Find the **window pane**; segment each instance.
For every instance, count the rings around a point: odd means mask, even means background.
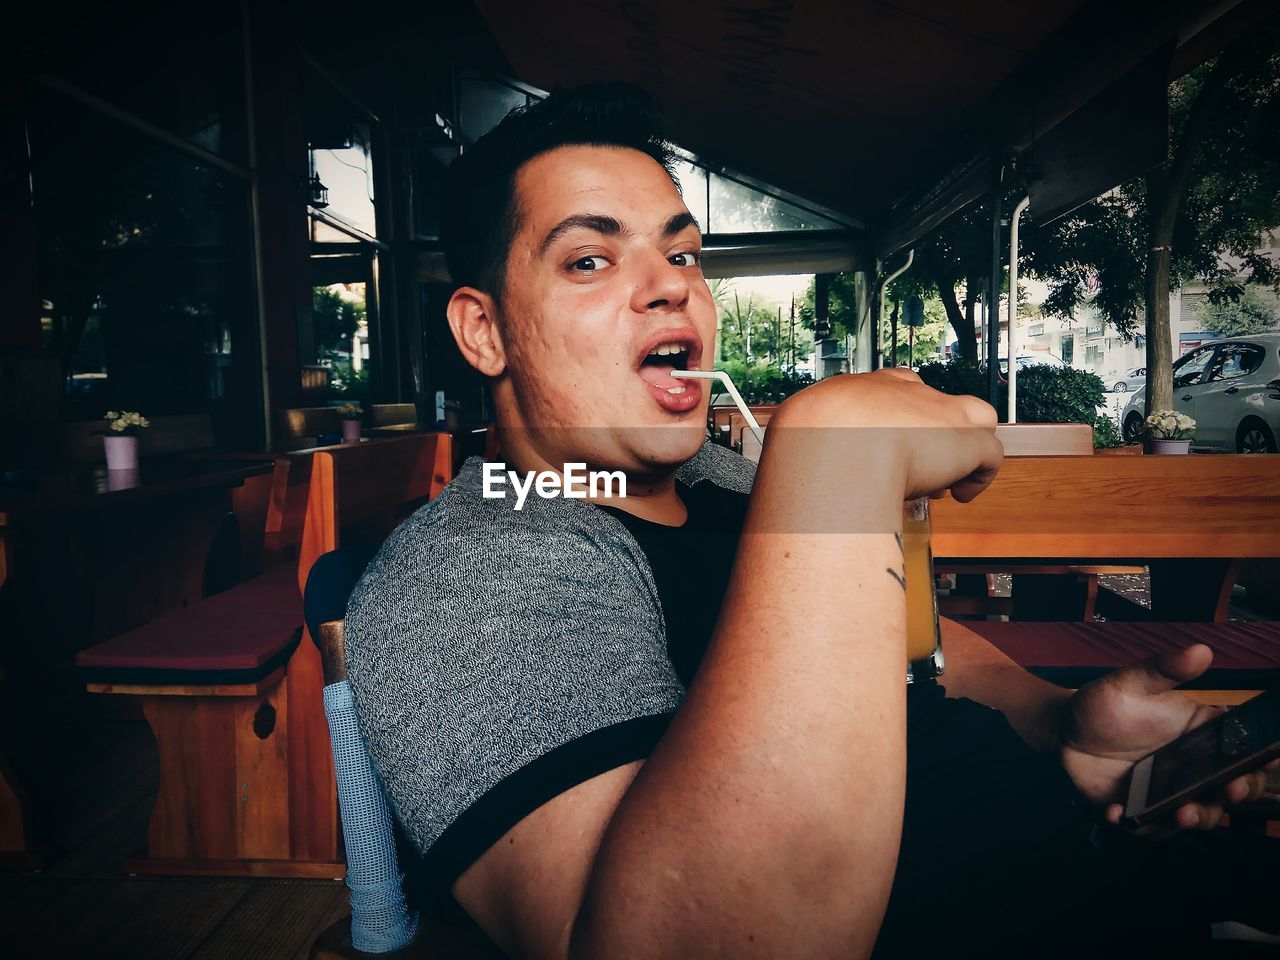
[[[447,167],[457,153],[457,146],[443,139],[441,134],[432,131],[418,133],[411,142],[410,149],[411,206],[413,236],[418,239],[437,239],[440,234],[441,203]]]
[[[715,234],[814,229],[834,229],[838,225],[731,179],[712,173],[710,177],[710,232]]]
[[[376,236],[376,228],[372,150],[372,129],[357,107],[318,73],[309,70],[304,73],[304,127],[308,145],[310,173],[316,175],[328,192],[325,212],[372,236]]]
[[[310,158],[311,172],[319,177],[328,192],[326,212],[371,236],[376,236],[376,223],[369,125],[350,120],[343,135],[311,141]]]
[[[1227,344],[1220,349],[1211,380],[1233,379],[1247,375],[1257,369],[1260,365],[1264,354],[1260,347],[1244,344]]]
[[[117,42],[106,42],[90,16],[72,18],[65,28],[43,35],[39,40],[49,53],[42,70],[167,131],[237,163],[247,163],[244,74],[241,14],[239,5],[210,5],[204,10],[184,3],[167,9],[151,4],[144,10],[116,4],[110,7],[110,34],[116,38],[130,38],[129,50]]]
[[[679,160],[676,165],[676,172],[685,204],[698,223],[704,233],[708,231],[707,210],[707,170],[687,161]]]
[[[1214,350],[1213,346],[1205,346],[1191,353],[1174,367],[1175,374],[1173,384],[1174,388],[1186,386],[1198,381],[1211,360]]]
[[[499,123],[512,108],[525,105],[530,98],[524,92],[488,79],[473,77],[463,79],[460,85],[460,126],[466,142],[473,143]]]
[[[139,410],[148,415],[210,412],[221,443],[253,443],[261,391],[247,183],[224,174],[54,94],[33,87],[28,102],[37,240],[37,277],[52,342],[65,361],[66,389],[62,419],[97,419],[109,408]]]
[[[368,394],[369,360],[369,332],[367,312],[367,284],[363,281],[333,283],[313,288],[312,337],[309,351],[302,356],[304,364],[325,369],[328,381],[327,400],[367,401]]]

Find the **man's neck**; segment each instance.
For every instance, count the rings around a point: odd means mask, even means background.
[[[687,509],[677,490],[675,469],[659,474],[626,472],[626,497],[586,496],[587,501],[621,510],[646,521],[669,526],[682,526],[687,518]],[[531,472],[550,472],[564,476],[564,464],[551,464],[527,439],[528,435],[519,431],[502,433],[503,443],[502,458],[509,468],[524,474]]]
[[[682,526],[688,518],[688,511],[676,488],[676,478],[674,472],[656,480],[648,478],[633,482],[632,477],[628,477],[627,497],[623,498],[594,501],[626,512],[640,519],[667,526]]]

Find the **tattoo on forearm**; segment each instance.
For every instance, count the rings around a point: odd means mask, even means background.
[[[886,571],[897,581],[905,592],[906,586],[904,576],[892,568],[886,568]],[[894,534],[895,541],[904,560],[905,566],[905,552],[902,533],[896,531]]]

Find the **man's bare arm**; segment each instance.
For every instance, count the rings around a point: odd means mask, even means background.
[[[951,698],[964,697],[1001,711],[1024,741],[1039,751],[1053,753],[1060,747],[1066,712],[1069,708],[1072,691],[1033,676],[986,640],[959,622],[941,617],[940,624],[947,669],[939,680]]]
[[[937,395],[906,374],[841,378],[790,400],[773,420],[719,625],[699,672],[670,728],[646,763],[617,770],[566,792],[523,820],[454,885],[459,900],[511,954],[542,957],[681,957],[693,955],[855,957],[870,953],[888,895],[900,836],[905,773],[905,603],[900,584],[888,573],[902,562],[893,534],[900,521],[903,498],[949,486],[966,500],[988,483],[1000,455],[992,417],[971,402]],[[896,425],[942,426],[947,436],[920,443],[907,432],[874,429],[846,444],[817,428]],[[820,577],[839,584],[840,603],[814,604],[813,583]],[[837,509],[844,533],[821,533],[814,522]]]

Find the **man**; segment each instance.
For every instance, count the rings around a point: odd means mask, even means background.
[[[626,498],[486,498],[482,463],[470,460],[444,494],[394,533],[351,598],[347,654],[362,727],[400,820],[436,880],[512,957],[911,956],[933,950],[1015,956],[1168,946],[1205,907],[1184,866],[1195,855],[1117,835],[1099,841],[1089,803],[1117,823],[1116,795],[1131,762],[1210,715],[1170,690],[1208,666],[1204,647],[1121,671],[1075,695],[1031,678],[959,625],[946,627],[947,691],[927,682],[905,689],[905,613],[899,540],[903,499],[944,492],[969,501],[992,479],[1001,457],[992,408],[974,399],[943,396],[902,370],[827,380],[789,399],[774,417],[758,471],[721,447],[703,446],[707,401],[701,384],[672,373],[712,366],[717,313],[699,267],[700,234],[670,175],[671,158],[651,112],[634,92],[598,87],[558,95],[511,116],[453,165],[445,243],[456,288],[447,312],[461,354],[490,380],[507,470],[562,476],[570,463],[625,474]],[[1222,807],[1205,803],[1178,811],[1181,827],[1213,825]],[[1231,783],[1225,797],[1236,802],[1261,789],[1259,775]]]

